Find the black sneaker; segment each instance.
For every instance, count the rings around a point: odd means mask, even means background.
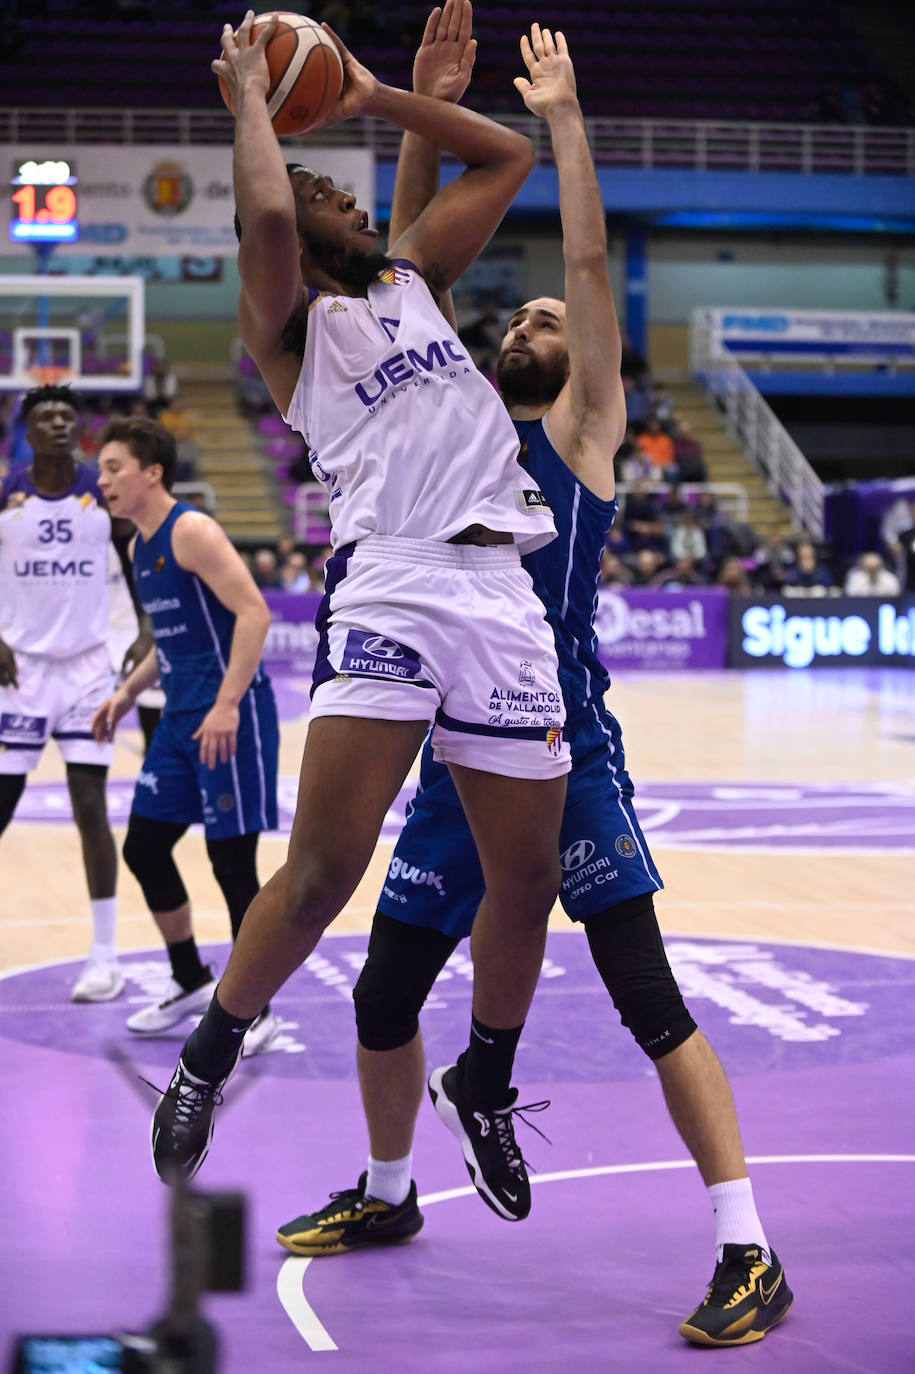
[[[708,1346],[732,1346],[758,1341],[788,1313],[793,1301],[793,1295],[786,1282],[783,1268],[773,1251],[768,1259],[760,1247],[726,1244],[723,1248],[723,1258],[717,1265],[706,1297],[692,1315],[679,1326],[679,1333],[689,1342]]]
[[[364,1194],[368,1173],[363,1172],[355,1188],[333,1193],[328,1204],[314,1214],[306,1214],[279,1228],[275,1236],[281,1246],[296,1255],[309,1257],[336,1254],[367,1247],[401,1244],[410,1240],[423,1227],[424,1219],[418,1208],[416,1185],[412,1181],[406,1201],[396,1206]]]
[[[186,1181],[192,1179],[205,1159],[213,1133],[214,1109],[223,1102],[221,1091],[229,1075],[215,1083],[206,1082],[190,1074],[180,1058],[169,1088],[161,1097],[152,1121],[151,1138],[153,1160],[156,1171],[162,1181],[171,1184],[180,1176]]]
[[[517,1115],[539,1134],[544,1135],[521,1114],[527,1112],[544,1110],[550,1104],[546,1101],[516,1107],[517,1090],[512,1089],[508,1102],[499,1109],[480,1109],[461,1097],[456,1066],[437,1068],[430,1077],[428,1087],[437,1114],[459,1140],[470,1177],[483,1200],[502,1218],[512,1221],[524,1219],[529,1213],[531,1204],[530,1187],[523,1158],[515,1140],[512,1116]]]

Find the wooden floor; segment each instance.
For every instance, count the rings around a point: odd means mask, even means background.
[[[622,723],[630,773],[639,782],[830,784],[841,794],[843,784],[891,783],[915,793],[915,675],[901,670],[869,673],[830,671],[641,675],[619,681],[610,691],[609,704]],[[802,852],[780,848],[696,847],[651,843],[667,887],[657,903],[665,934],[710,934],[796,941],[915,956],[915,901],[912,896],[914,835],[905,849],[811,848]],[[0,970],[85,954],[89,940],[88,906],[77,835],[72,824],[14,821],[0,843]],[[208,864],[201,834],[192,832],[183,839],[176,854],[194,905],[197,934],[203,941],[227,938],[227,916]],[[157,936],[135,881],[122,864],[118,884],[119,910],[118,947],[125,951],[158,946]],[[353,932],[367,930],[392,846],[380,843],[368,873],[335,928]],[[283,722],[280,773],[296,776],[307,719]],[[124,731],[111,777],[134,778],[139,765],[140,734]],[[284,860],[285,838],[265,836],[259,853],[262,881]],[[63,767],[52,745],[33,777],[37,781],[63,780]],[[567,924],[558,907],[552,922]],[[115,826],[119,845],[124,827]]]

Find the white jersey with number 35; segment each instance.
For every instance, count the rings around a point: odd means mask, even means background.
[[[305,355],[286,419],[307,441],[315,474],[328,492],[335,548],[375,534],[417,540],[446,541],[474,524],[511,534],[524,555],[556,537],[551,512],[539,490],[517,462],[518,438],[497,392],[475,366],[461,342],[439,310],[425,282],[412,264],[399,260],[369,286],[366,297],[322,295],[310,288]]]
[[[111,536],[111,518],[102,503],[95,470],[80,464],[72,487],[59,497],[51,498],[37,492],[26,468],[12,469],[0,487],[0,635],[11,649],[62,660],[107,643],[109,622],[108,583],[108,552]]]

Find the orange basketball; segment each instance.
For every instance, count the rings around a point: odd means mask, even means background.
[[[277,12],[278,25],[266,48],[266,56],[271,79],[267,95],[268,111],[277,136],[303,134],[323,117],[339,98],[343,85],[343,65],[334,42],[316,22],[307,17],[287,12]],[[256,16],[252,28],[252,42],[259,30],[275,15],[268,13]],[[225,83],[220,76],[218,80],[221,94],[228,108],[234,112]]]

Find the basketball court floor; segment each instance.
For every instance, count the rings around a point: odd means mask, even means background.
[[[239,1189],[248,1196],[247,1289],[206,1300],[205,1314],[221,1336],[223,1374],[277,1374],[312,1369],[348,1374],[687,1371],[706,1361],[791,1374],[901,1374],[914,1368],[907,1314],[915,1276],[915,986],[915,674],[896,670],[634,675],[611,688],[610,705],[622,721],[640,816],[667,885],[657,903],[670,957],[692,1011],[723,1059],[734,1089],[760,1212],[796,1296],[793,1311],[761,1344],[715,1354],[685,1346],[675,1328],[702,1297],[714,1264],[714,1225],[700,1179],[667,1117],[653,1071],[620,1027],[579,932],[554,912],[544,973],[516,1063],[522,1102],[552,1101],[535,1120],[552,1142],[517,1127],[525,1155],[535,1170],[532,1216],[520,1226],[499,1221],[470,1187],[457,1144],[425,1102],[418,1123],[414,1165],[426,1226],[409,1246],[310,1261],[288,1257],[273,1241],[275,1227],[355,1183],[367,1152],[355,1078],[351,989],[361,964],[371,915],[409,786],[389,816],[372,868],[330,935],[274,1000],[284,1028],[268,1054],[244,1063],[231,1084],[198,1185],[204,1190]],[[0,1361],[18,1332],[143,1330],[167,1303],[168,1194],[151,1171],[147,1125],[155,1095],[112,1063],[112,1054],[129,1054],[135,1073],[165,1087],[189,1023],[160,1039],[136,1043],[123,1018],[162,988],[168,966],[133,878],[121,872],[119,941],[128,990],[108,1006],[73,1006],[68,995],[90,933],[83,875],[59,760],[48,752],[0,846],[0,1087],[5,1108],[0,1150],[4,1218],[0,1243]],[[422,1021],[430,1067],[451,1061],[466,1039],[472,968],[462,946],[440,980]],[[209,958],[223,966],[228,925],[199,834],[188,834],[178,852]],[[304,683],[280,682],[284,827],[288,830],[308,709]],[[139,761],[139,732],[123,732],[109,795],[120,840]],[[285,855],[283,835],[262,841],[260,872],[268,877]]]

